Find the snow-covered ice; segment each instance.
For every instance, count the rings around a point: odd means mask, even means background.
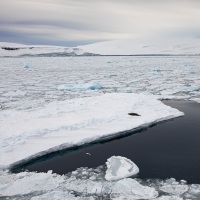
[[[158,197],[158,192],[155,188],[148,186],[144,186],[136,180],[129,178],[117,181],[113,181],[109,182],[102,178],[101,180],[92,180],[83,178],[83,175],[80,179],[79,177],[72,174],[70,175],[65,175],[61,176],[56,174],[48,173],[23,172],[18,174],[11,174],[3,172],[0,175],[0,183],[2,186],[0,189],[0,197],[3,196],[5,197],[18,195],[27,197],[32,195],[32,199],[48,199],[50,195],[55,196],[56,199],[59,194],[60,197],[71,197],[75,199],[74,194],[80,198],[79,196],[95,197],[96,196],[104,197],[108,196],[112,199],[116,199],[122,196],[126,198],[137,199],[152,199]],[[94,174],[93,170],[88,169],[88,173],[89,174]],[[87,169],[79,169],[83,172]],[[104,173],[100,171],[102,174]]]
[[[0,162],[1,168],[7,168],[13,165],[50,152],[114,136],[118,133],[122,134],[128,130],[150,125],[159,121],[182,115],[182,113],[163,104],[156,99],[182,99],[200,102],[200,67],[200,58],[196,56],[176,56],[122,57],[39,57],[1,58],[0,67],[1,71],[0,86]],[[46,173],[25,172],[16,174],[0,171],[0,198],[23,200],[30,199],[47,199],[51,198],[58,199],[94,199],[98,196],[113,199],[154,199],[163,200],[200,199],[200,185],[196,184],[190,185],[183,181],[177,181],[173,179],[165,180],[145,180],[125,178],[121,180],[108,181],[105,179],[106,171],[105,166],[97,169],[82,168],[62,176],[50,172]],[[119,42],[110,42],[77,48],[38,46],[30,46],[15,44],[5,44],[12,49],[0,48],[0,56],[16,56],[29,54],[34,55],[80,55],[86,52],[101,53],[109,52],[109,47],[113,52],[121,54],[123,49]],[[188,45],[184,44],[180,46],[169,45],[162,48],[150,44],[143,46],[143,44],[136,45],[137,53],[147,53],[151,52],[165,54],[199,54],[199,44],[192,42]],[[103,87],[92,89],[72,89],[76,87],[81,87],[86,83],[94,83],[94,81]],[[123,53],[134,53],[133,49],[127,48],[128,44],[123,44],[127,51]],[[142,116],[128,116],[131,111]],[[26,63],[30,68],[26,69],[22,66]],[[6,47],[1,42],[0,47]],[[63,89],[70,85],[70,89]]]
[[[153,39],[140,39],[136,39],[118,40],[102,42],[82,46],[74,47],[51,46],[27,45],[18,44],[12,43],[0,42],[0,57],[5,56],[13,57],[20,56],[57,56],[55,55],[62,56],[72,56],[95,55],[200,55],[200,45],[199,39],[189,39],[185,40],[181,39],[157,39],[159,38]]]
[[[77,47],[81,49],[85,52],[103,55],[153,55],[157,54],[162,55],[167,55],[188,54],[200,54],[200,40],[198,39],[192,39],[188,40],[180,39],[157,39],[159,38],[153,39],[140,39],[136,39],[118,40],[102,42],[86,45]]]
[[[153,95],[160,99],[179,99],[200,101],[200,90],[198,89],[200,85],[200,57],[132,57],[118,57],[113,57],[55,57],[47,58],[43,57],[11,58],[1,58],[0,67],[1,67],[0,90],[0,105],[3,110],[12,108],[21,110],[35,108],[43,106],[49,102],[100,95],[104,93],[113,93],[117,92],[128,93],[144,93],[148,95]],[[71,91],[72,90],[58,90],[58,86],[63,85],[79,85],[93,82],[101,83],[102,88],[97,90]],[[31,67],[27,69],[19,67],[24,65],[25,62]],[[18,91],[26,93],[26,95],[17,95]],[[111,60],[113,63],[106,63]]]
[[[28,56],[69,56],[88,55],[92,55],[92,54],[85,52],[82,49],[74,47],[55,46],[41,45],[28,45],[18,44],[14,43],[0,42],[0,57],[9,57]]]
[[[137,165],[135,163],[128,159],[124,157],[118,156],[112,156],[112,157],[108,159],[106,163],[107,167],[107,169],[105,177],[106,180],[117,180],[128,177],[133,176],[139,173],[139,169]]]
[[[84,200],[103,199],[113,199],[117,200],[122,199],[137,200],[142,199],[165,200],[198,200],[200,197],[200,185],[196,184],[188,184],[183,181],[176,181],[175,179],[159,180],[149,179],[145,181],[137,178],[134,179],[130,178],[125,178],[121,180],[111,181],[105,180],[106,166],[100,166],[95,169],[89,168],[79,168],[74,171],[62,176],[51,172],[44,173],[28,172],[22,172],[17,174],[13,174],[3,171],[0,172],[0,198],[23,200],[29,199],[34,200],[43,199],[41,200],[56,199]],[[94,180],[90,180],[92,176]],[[176,185],[176,189],[174,189]]]
[[[82,145],[90,142],[104,139],[110,137],[114,137],[127,131],[148,126],[154,123],[183,115],[183,113],[177,110],[165,105],[154,97],[141,94],[115,93],[110,93],[99,96],[74,99],[58,102],[52,102],[41,108],[29,110],[4,110],[0,112],[0,125],[1,129],[0,134],[0,168],[8,168],[20,162],[24,161],[55,151],[70,147]],[[131,116],[127,114],[133,112],[137,113],[141,116]]]
[[[180,195],[184,193],[188,190],[188,186],[187,185],[175,184],[168,184],[170,185],[165,185],[160,188],[160,190],[161,190],[166,193],[177,195]]]

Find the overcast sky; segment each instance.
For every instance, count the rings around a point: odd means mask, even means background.
[[[109,40],[133,38],[160,37],[171,37],[200,38],[200,0],[0,0],[0,41],[24,43],[27,44],[48,44],[70,46],[85,44],[101,41]]]

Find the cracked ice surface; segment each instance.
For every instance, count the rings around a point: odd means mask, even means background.
[[[46,173],[24,172],[16,174],[11,174],[8,172],[0,171],[0,198],[12,200],[24,200],[28,199],[35,200],[43,199],[41,200],[52,199],[83,200],[106,199],[113,199],[117,200],[121,199],[136,200],[143,199],[166,200],[198,200],[200,197],[200,185],[196,184],[191,185],[184,181],[177,181],[173,178],[165,180],[156,180],[150,179],[145,181],[140,179],[135,179],[127,178],[115,181],[109,181],[105,180],[106,167],[105,165],[94,168],[96,169],[83,167],[76,170],[65,175],[61,175],[55,174],[50,171]]]
[[[200,57],[196,56],[174,57],[122,57],[56,57],[48,58],[43,57],[15,58],[1,58],[0,67],[1,71],[0,86],[0,109],[7,109],[11,108],[22,109],[27,109],[40,107],[49,102],[56,101],[61,101],[77,97],[94,96],[104,93],[121,92],[129,92],[144,93],[156,95],[160,98],[172,98],[193,100],[200,103]],[[102,90],[86,91],[76,91],[58,90],[59,85],[83,85],[91,82],[97,82],[103,86]],[[25,63],[31,68],[21,68]]]

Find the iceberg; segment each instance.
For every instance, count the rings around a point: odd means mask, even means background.
[[[135,163],[134,163],[130,160],[124,157],[118,156],[112,156],[112,157],[108,159],[106,163],[107,167],[106,176],[105,174],[105,179],[109,181],[122,179],[128,177],[133,176],[139,173],[139,169]]]

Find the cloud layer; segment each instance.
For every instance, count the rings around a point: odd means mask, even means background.
[[[153,37],[200,37],[200,14],[199,10],[200,6],[200,1],[196,0],[136,0],[50,0],[0,0],[0,41],[6,41],[39,44],[54,44],[70,46],[71,45],[84,44],[99,41],[117,39]]]

